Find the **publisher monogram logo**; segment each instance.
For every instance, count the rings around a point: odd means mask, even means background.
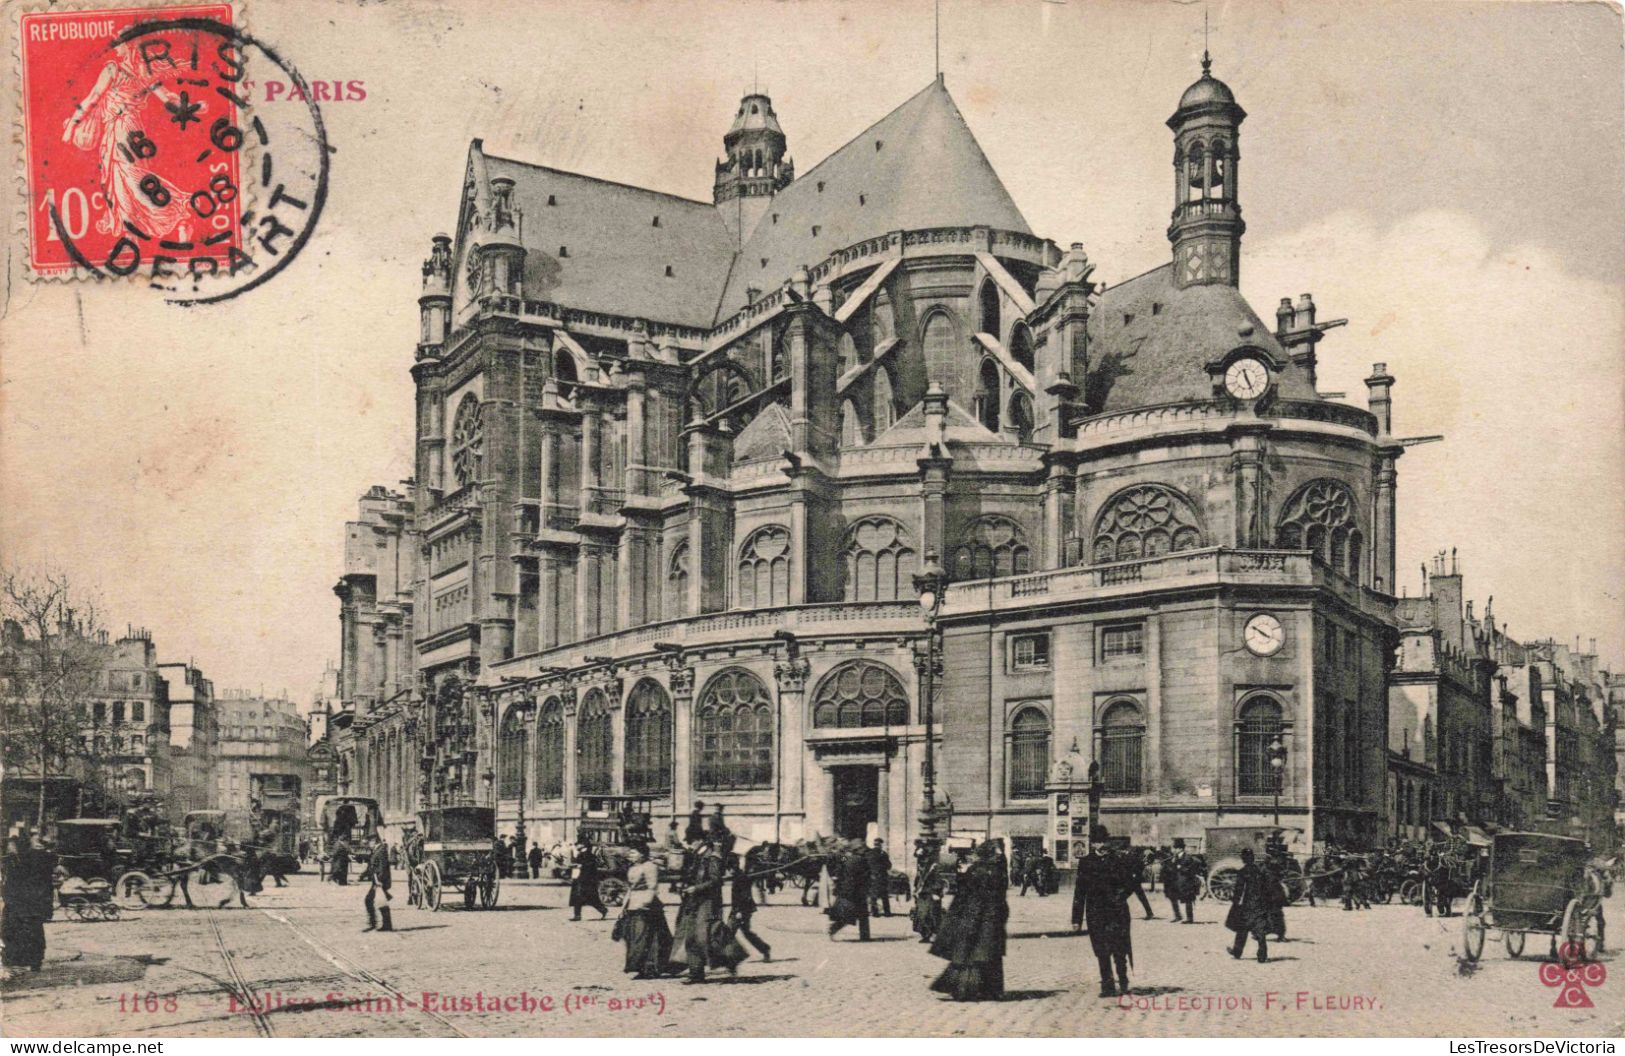
[[[1578,1009],[1595,1007],[1587,989],[1601,986],[1607,978],[1607,968],[1599,963],[1580,963],[1583,957],[1582,947],[1574,943],[1565,943],[1559,950],[1558,961],[1540,964],[1539,979],[1545,986],[1558,989],[1558,995],[1553,1007],[1561,1009]]]

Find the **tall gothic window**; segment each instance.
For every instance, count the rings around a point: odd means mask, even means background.
[[[846,582],[845,599],[849,601],[893,601],[914,596],[912,578],[915,571],[915,553],[901,524],[888,517],[875,516],[861,519],[848,530],[845,548]]]
[[[672,789],[672,706],[669,696],[657,682],[645,677],[636,685],[628,696],[624,708],[626,754],[623,792],[629,795],[667,795]]]
[[[1202,547],[1203,537],[1192,503],[1179,492],[1161,485],[1145,484],[1128,488],[1109,499],[1097,516],[1092,538],[1093,564],[1131,560]]]
[[[847,448],[859,446],[863,443],[862,425],[855,406],[851,400],[845,400],[842,405],[840,424],[840,445]]]
[[[909,708],[907,696],[901,681],[888,667],[871,661],[858,660],[845,663],[824,677],[813,696],[812,714],[814,728],[848,728],[902,726],[908,723]]]
[[[1012,394],[1009,401],[1007,418],[1010,429],[1015,433],[1019,442],[1026,443],[1031,440],[1035,423],[1035,414],[1031,397],[1025,391],[1017,391]]]
[[[667,573],[665,615],[666,619],[677,619],[688,615],[689,559],[689,546],[687,540],[681,540],[672,550]]]
[[[997,339],[1001,336],[1000,317],[1000,295],[997,284],[989,278],[984,280],[979,292],[979,331]]]
[[[525,760],[525,746],[526,736],[522,717],[518,708],[514,707],[508,710],[503,720],[498,743],[498,794],[503,800],[520,796]]]
[[[1277,527],[1277,545],[1284,549],[1311,550],[1320,562],[1353,580],[1362,581],[1362,537],[1355,512],[1358,506],[1351,489],[1339,481],[1323,478],[1309,482],[1296,491],[1283,508]]]
[[[1000,378],[997,366],[992,358],[984,358],[981,363],[978,374],[978,384],[973,402],[975,415],[982,426],[990,432],[998,433],[1000,426]]]
[[[1013,717],[1009,729],[1009,764],[1008,777],[1009,799],[1043,798],[1046,794],[1046,784],[1050,761],[1051,728],[1049,719],[1043,709],[1033,704],[1020,709]]]
[[[612,791],[613,719],[604,693],[595,687],[586,694],[578,714],[577,725],[578,791],[582,795],[608,794]]]
[[[955,580],[964,580],[1023,574],[1031,571],[1031,553],[1021,529],[1012,519],[996,515],[988,515],[975,520],[965,529],[952,553],[950,572]]]
[[[877,437],[894,425],[897,417],[895,400],[890,375],[886,367],[882,365],[873,368],[873,435]]]
[[[694,789],[709,791],[771,787],[773,773],[772,760],[773,735],[771,698],[764,684],[748,671],[732,667],[715,676],[706,688],[695,711],[694,756]]]
[[[740,608],[764,608],[781,606],[789,604],[790,570],[790,534],[783,526],[773,525],[759,529],[750,536],[740,551],[737,586],[738,602]]]
[[[564,796],[564,759],[565,729],[563,709],[557,697],[546,700],[540,712],[537,729],[537,797],[541,799],[555,799]]]
[[[1105,791],[1114,794],[1135,794],[1143,791],[1143,747],[1145,735],[1145,722],[1139,707],[1131,701],[1118,701],[1109,706],[1102,717],[1098,733],[1099,745],[1097,756],[1101,761]]]
[[[1027,327],[1024,323],[1018,323],[1013,329],[1011,334],[1009,350],[1011,357],[1030,372],[1034,369],[1035,359],[1031,334]]]
[[[928,383],[937,383],[953,398],[959,398],[959,380],[958,347],[954,325],[945,311],[938,310],[931,314],[923,330],[922,343]]]
[[[1239,795],[1272,795],[1276,790],[1276,773],[1269,760],[1271,746],[1277,737],[1283,737],[1285,732],[1280,704],[1269,697],[1253,697],[1243,704],[1236,725],[1236,752],[1237,786]]]

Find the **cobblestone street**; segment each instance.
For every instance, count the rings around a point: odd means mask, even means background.
[[[733,980],[692,987],[673,979],[640,984],[623,975],[610,921],[570,922],[563,886],[545,882],[507,882],[497,911],[398,909],[395,934],[361,933],[363,887],[339,888],[305,875],[252,899],[252,909],[148,910],[116,923],[53,922],[45,971],[8,982],[3,992],[5,1031],[10,1036],[379,1035],[1097,1035],[1620,1035],[1625,1028],[1624,978],[1611,978],[1592,991],[1593,1009],[1557,1010],[1533,960],[1510,960],[1493,934],[1478,970],[1458,970],[1460,919],[1430,920],[1413,907],[1387,906],[1353,914],[1334,907],[1288,909],[1289,941],[1272,946],[1273,962],[1234,961],[1226,954],[1221,905],[1198,903],[1198,926],[1173,925],[1163,901],[1152,895],[1159,920],[1134,922],[1134,992],[1128,999],[1099,999],[1088,939],[1069,932],[1069,897],[1012,897],[1006,1002],[989,1005],[952,1004],[927,989],[942,965],[911,935],[905,915],[875,921],[874,942],[828,941],[819,911],[793,905],[794,893],[781,893],[757,916],[757,931],[773,945],[771,964],[753,957]],[[527,994],[537,1005],[479,1012],[457,1006]],[[270,1010],[256,1017],[240,997],[257,993]],[[1544,943],[1531,938],[1528,953],[1544,954]],[[1617,894],[1607,912],[1621,920]]]

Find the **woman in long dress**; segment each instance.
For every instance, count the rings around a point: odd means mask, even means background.
[[[627,881],[629,886],[619,927],[626,950],[624,970],[637,979],[655,978],[663,974],[670,960],[673,940],[658,893],[659,867],[651,860],[647,844],[636,845],[637,862],[628,870]]]
[[[1008,880],[997,854],[997,844],[990,840],[978,845],[975,861],[957,881],[955,893],[930,952],[950,962],[930,987],[959,1001],[1000,1000],[1004,992],[1003,960],[1006,950],[1006,927],[1008,919]]]
[[[142,146],[151,141],[142,128],[142,110],[150,94],[167,103],[176,101],[176,95],[158,83],[164,65],[170,73],[178,72],[168,58],[142,59],[134,42],[117,45],[89,93],[63,123],[63,139],[78,149],[97,153],[100,185],[106,197],[107,211],[97,221],[97,230],[104,235],[118,234],[123,223],[131,223],[151,238],[164,238],[186,221],[188,196],[171,182],[145,165]],[[149,193],[141,187],[144,180],[163,189]],[[198,99],[198,116],[206,112],[206,105]]]
[[[724,920],[722,894],[725,869],[720,843],[708,839],[697,847],[687,871],[680,909],[674,931],[672,967],[686,971],[686,983],[704,983],[707,968],[721,968],[736,975],[738,965],[747,955]]]

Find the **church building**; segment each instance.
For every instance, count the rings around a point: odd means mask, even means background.
[[[347,626],[345,662],[368,673],[354,721],[356,792],[386,800],[392,826],[426,803],[494,805],[500,829],[548,844],[631,797],[662,826],[703,800],[747,840],[791,840],[816,834],[882,838],[899,850],[918,837],[928,776],[941,825],[956,834],[1043,846],[1068,865],[1083,839],[1065,799],[1095,764],[1103,823],[1140,844],[1201,837],[1206,826],[1272,822],[1353,844],[1383,838],[1388,670],[1394,642],[1395,439],[1389,434],[1391,376],[1376,364],[1364,409],[1316,392],[1316,347],[1328,329],[1309,295],[1283,300],[1269,324],[1242,299],[1241,106],[1206,63],[1168,119],[1172,168],[1168,263],[1110,289],[1097,284],[1082,246],[1061,247],[1032,232],[939,77],[819,163],[798,172],[772,99],[754,92],[739,102],[706,203],[469,149],[453,235],[435,235],[423,267],[414,478],[376,546],[410,556],[410,592],[383,591],[364,569],[344,581]],[[915,577],[939,571],[948,585],[928,613]]]

